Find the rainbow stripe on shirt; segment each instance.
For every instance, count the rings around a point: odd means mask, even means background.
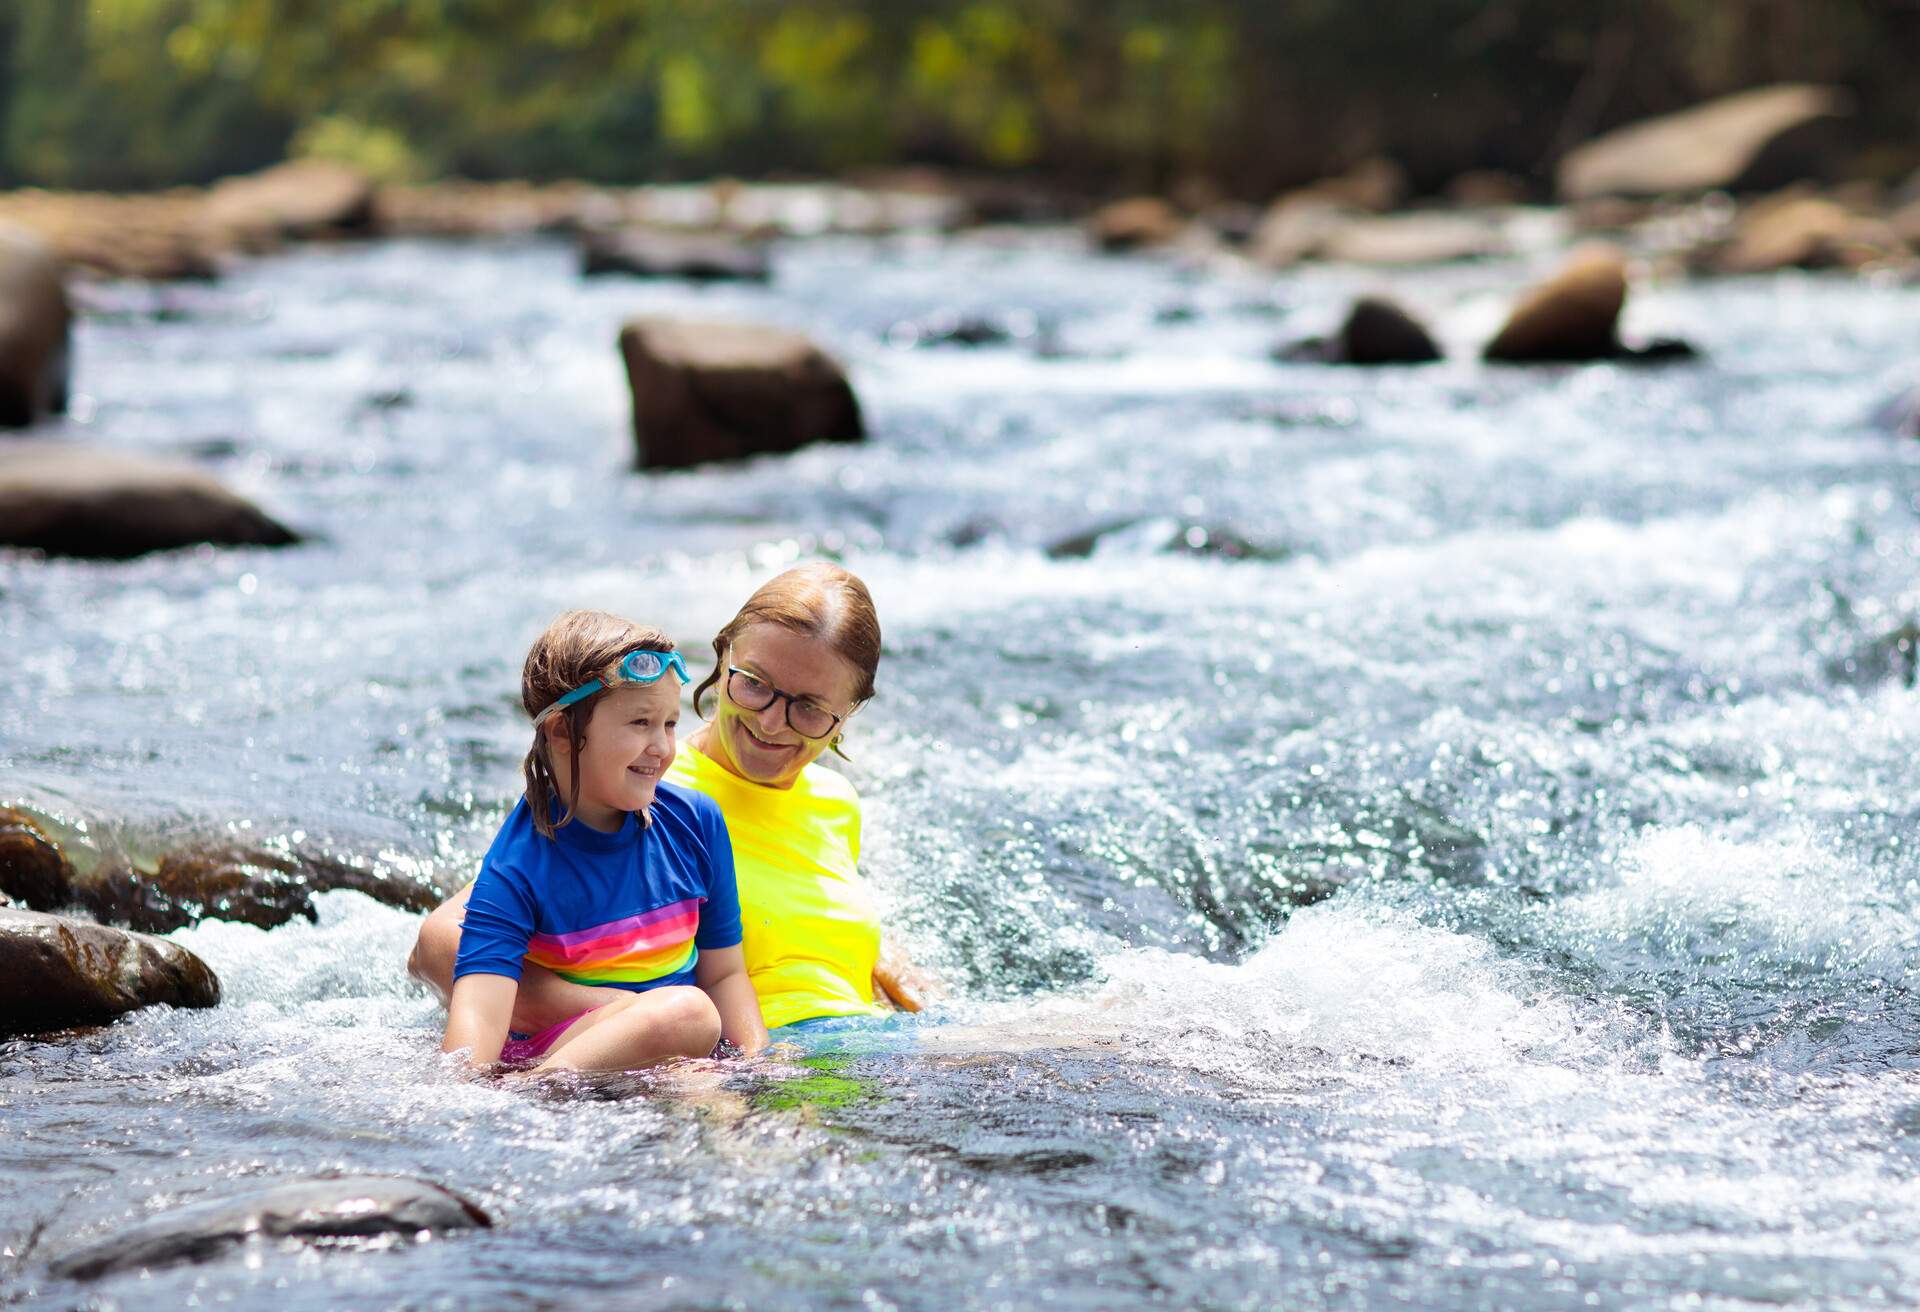
[[[564,934],[535,933],[529,943],[525,960],[551,970],[569,981],[585,985],[635,985],[688,970],[696,955],[694,938],[699,922],[699,907],[704,898],[694,897],[637,915]]]

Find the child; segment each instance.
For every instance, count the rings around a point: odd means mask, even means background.
[[[719,807],[703,795],[661,781],[673,759],[684,663],[666,636],[604,612],[576,611],[561,615],[531,648],[522,673],[522,700],[536,731],[524,765],[526,791],[488,851],[467,905],[442,1051],[466,1051],[470,1065],[537,1062],[533,1069],[618,1070],[711,1053],[722,1038],[750,1052],[764,1044],[766,1034],[745,968],[731,848]],[[590,985],[599,1003],[530,1037],[508,1035],[524,959],[548,968],[575,984]]]

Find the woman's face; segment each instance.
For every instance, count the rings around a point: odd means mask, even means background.
[[[788,723],[788,699],[778,696],[762,710],[752,711],[735,703],[728,690],[730,680],[723,666],[716,715],[706,740],[707,754],[736,776],[767,786],[789,788],[802,770],[829,747],[834,734],[815,741],[804,738]],[[859,677],[857,669],[822,640],[799,634],[772,623],[746,627],[734,640],[726,662],[749,673],[766,685],[843,717],[851,714]]]

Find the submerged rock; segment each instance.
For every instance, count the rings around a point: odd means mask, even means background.
[[[1712,190],[1748,191],[1765,189],[1820,175],[1833,155],[1833,127],[1850,109],[1850,96],[1839,88],[1789,83],[1742,92],[1682,112],[1637,123],[1606,134],[1568,153],[1558,168],[1558,190],[1564,199],[1579,201],[1600,196],[1656,196],[1670,193]]]
[[[768,281],[772,271],[764,246],[722,233],[677,232],[659,229],[630,228],[611,231],[595,230],[582,234],[580,242],[582,276],[617,274],[657,278],[678,278],[702,281]]]
[[[299,541],[296,534],[192,466],[144,456],[38,441],[9,443],[0,448],[0,545],[31,548],[57,555],[118,559],[200,543],[280,546]]]
[[[0,223],[0,427],[25,427],[47,414],[65,411],[69,376],[71,311],[60,266],[47,244],[29,230]]]
[[[130,1011],[157,1004],[202,1008],[218,1004],[221,986],[213,973],[198,957],[179,945],[145,935],[39,912],[0,908],[0,1036],[50,1032],[78,1025],[104,1023]]]
[[[1286,361],[1365,365],[1429,362],[1443,358],[1439,348],[1423,325],[1396,303],[1383,297],[1363,297],[1355,302],[1337,333],[1328,338],[1310,338],[1283,348],[1277,355]]]
[[[803,335],[784,329],[740,323],[698,322],[651,317],[632,320],[622,328],[619,340],[632,394],[637,467],[675,468],[793,450],[816,441],[858,441],[865,435],[858,403],[841,367]]]
[[[1920,384],[1891,399],[1875,413],[1873,420],[1876,425],[1901,436],[1920,438]]]
[[[213,1259],[252,1240],[365,1238],[393,1234],[414,1238],[493,1225],[489,1216],[476,1205],[437,1184],[417,1179],[363,1175],[351,1175],[294,1182],[176,1208],[126,1228],[121,1233],[56,1258],[49,1266],[55,1276],[86,1281],[112,1273]]]
[[[1118,554],[1165,554],[1203,556],[1237,560],[1278,561],[1291,556],[1291,549],[1257,542],[1226,526],[1188,523],[1169,517],[1122,518],[1101,523],[1055,540],[1044,547],[1046,555],[1054,559],[1084,559],[1111,552]]]

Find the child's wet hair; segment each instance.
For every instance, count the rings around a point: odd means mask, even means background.
[[[523,666],[521,691],[523,707],[534,718],[565,694],[603,675],[610,666],[632,651],[672,652],[676,644],[662,632],[604,611],[574,610],[559,615],[531,646]],[[571,821],[577,806],[580,782],[578,769],[570,770],[570,788],[558,819],[553,814],[560,791],[550,756],[546,725],[538,726],[523,765],[526,799],[538,832],[551,839],[555,830]],[[585,742],[585,729],[605,689],[557,711],[549,720],[564,724],[575,762]]]

